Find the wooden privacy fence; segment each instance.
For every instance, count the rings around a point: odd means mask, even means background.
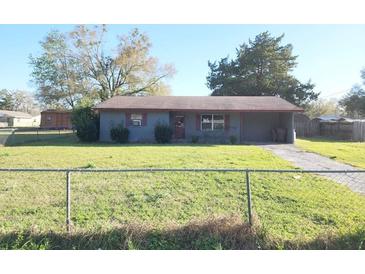
[[[318,120],[309,120],[307,121],[301,121],[295,122],[295,126],[296,134],[297,137],[306,137],[319,136],[320,134],[319,128],[320,129]]]
[[[321,136],[339,139],[346,140],[361,141],[365,141],[365,120],[344,121],[328,122],[321,122],[315,119],[314,120],[304,121],[299,121],[295,123],[296,137],[308,137]]]
[[[319,128],[320,136],[328,137],[332,137],[337,139],[346,140],[352,140],[353,132],[353,123],[351,122],[346,122],[340,121],[342,122],[320,122],[319,124]]]

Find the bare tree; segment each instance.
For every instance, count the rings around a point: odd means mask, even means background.
[[[30,63],[33,68],[31,75],[37,88],[37,92],[36,95],[40,102],[47,106],[73,108],[87,93],[90,94],[88,83],[88,79],[84,77],[85,73],[80,66],[74,52],[66,35],[56,31],[51,31],[41,43],[42,50],[42,54],[37,57],[30,56]]]
[[[127,35],[118,37],[118,44],[114,50],[106,50],[105,35],[107,31],[105,24],[91,28],[81,25],[76,27],[74,31],[67,33],[61,33],[57,31],[51,31],[41,43],[43,53],[38,57],[30,57],[30,63],[33,67],[32,78],[37,87],[37,97],[41,103],[47,106],[73,108],[78,104],[89,105],[99,101],[103,101],[116,95],[161,95],[169,93],[169,87],[164,80],[172,76],[175,72],[172,65],[160,65],[157,58],[150,56],[151,44],[148,37],[135,29]]]
[[[92,30],[83,25],[77,27],[71,34],[71,38],[76,49],[77,54],[77,58],[82,66],[88,78],[92,79],[92,82],[96,88],[100,100],[103,101],[116,95],[150,95],[165,94],[169,93],[169,87],[162,81],[172,76],[175,72],[172,65],[159,65],[157,58],[151,57],[149,53],[151,44],[147,35],[140,33],[136,28],[127,35],[118,37],[118,45],[115,54],[106,54],[104,47],[104,37],[107,31],[105,26],[97,26]]]
[[[316,101],[312,102],[306,106],[305,111],[305,112],[310,118],[314,118],[318,117],[322,115],[334,115],[332,114],[339,115],[344,115],[344,111],[343,110],[339,105],[336,99],[325,99],[321,98]]]
[[[34,97],[30,92],[22,90],[10,90],[2,89],[0,92],[0,109],[25,112],[33,115],[38,114],[39,114],[39,106]]]

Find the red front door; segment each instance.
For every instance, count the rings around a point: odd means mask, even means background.
[[[184,116],[176,115],[174,120],[175,128],[175,138],[178,139],[184,139],[185,137],[185,118]]]

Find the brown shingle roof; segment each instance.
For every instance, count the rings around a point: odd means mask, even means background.
[[[60,109],[48,109],[40,112],[43,113],[71,113],[71,110],[64,109],[66,110]]]
[[[115,110],[119,109],[132,110],[160,110],[169,111],[173,110],[186,111],[198,110],[203,111],[242,111],[269,112],[273,111],[280,112],[300,112],[304,110],[296,106],[281,98],[274,96],[144,96],[116,96],[97,105],[94,109],[101,110]]]

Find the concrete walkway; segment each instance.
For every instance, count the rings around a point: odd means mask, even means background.
[[[276,155],[290,162],[295,166],[307,170],[359,170],[351,165],[344,164],[320,155],[318,154],[307,152],[291,144],[264,144],[259,146],[272,152]],[[329,178],[334,181],[338,183],[346,185],[352,190],[361,194],[365,194],[365,173],[322,173],[319,175]]]

